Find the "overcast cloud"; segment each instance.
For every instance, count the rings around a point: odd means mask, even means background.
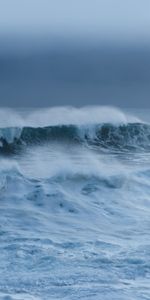
[[[70,105],[79,106],[92,104],[105,105],[113,105],[129,107],[149,107],[150,89],[150,0],[0,0],[0,106],[25,107],[35,106]]]
[[[80,36],[85,38],[89,38],[122,39],[136,40],[141,39],[147,41],[150,36],[150,0],[0,0],[0,33],[4,35],[5,34],[19,33],[24,34],[32,34],[36,35],[47,34],[68,36]]]

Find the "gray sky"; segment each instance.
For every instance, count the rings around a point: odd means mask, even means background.
[[[22,34],[38,36],[45,34],[49,34],[64,37],[70,36],[80,38],[90,38],[114,40],[119,39],[134,41],[140,41],[138,40],[148,41],[150,37],[150,0],[0,0],[0,34],[4,35],[7,34]]]
[[[149,107],[150,89],[150,0],[0,0],[0,106],[22,107],[27,106],[78,105],[76,106],[91,104],[113,105],[131,107]],[[72,47],[68,47],[68,41]],[[29,50],[31,55],[27,55]],[[68,48],[63,47],[65,44]]]

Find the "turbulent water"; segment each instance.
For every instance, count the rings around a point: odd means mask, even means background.
[[[77,109],[69,107],[63,107],[32,111],[23,111],[17,112],[6,109],[0,109],[0,259],[0,299],[44,299],[95,299],[109,300],[150,299],[150,239],[149,235],[150,223],[150,124],[145,121],[114,108],[100,107],[90,107]]]

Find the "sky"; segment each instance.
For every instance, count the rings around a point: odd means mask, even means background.
[[[113,105],[121,107],[149,107],[150,93],[150,0],[0,0],[0,106],[18,107],[68,105],[78,106],[89,105]]]
[[[72,37],[84,39],[95,39],[99,40],[103,39],[114,40],[144,41],[148,41],[150,37],[150,0],[0,0],[0,34],[3,35],[30,35],[39,36],[46,35],[66,37]]]

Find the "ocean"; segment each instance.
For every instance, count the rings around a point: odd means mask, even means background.
[[[150,238],[149,234],[150,224],[150,127],[148,111],[122,110],[112,107],[90,106],[81,108],[67,107],[56,107],[41,109],[0,109],[0,255],[0,299],[11,300],[36,300],[60,299],[71,300],[81,299],[110,300],[150,300]]]

